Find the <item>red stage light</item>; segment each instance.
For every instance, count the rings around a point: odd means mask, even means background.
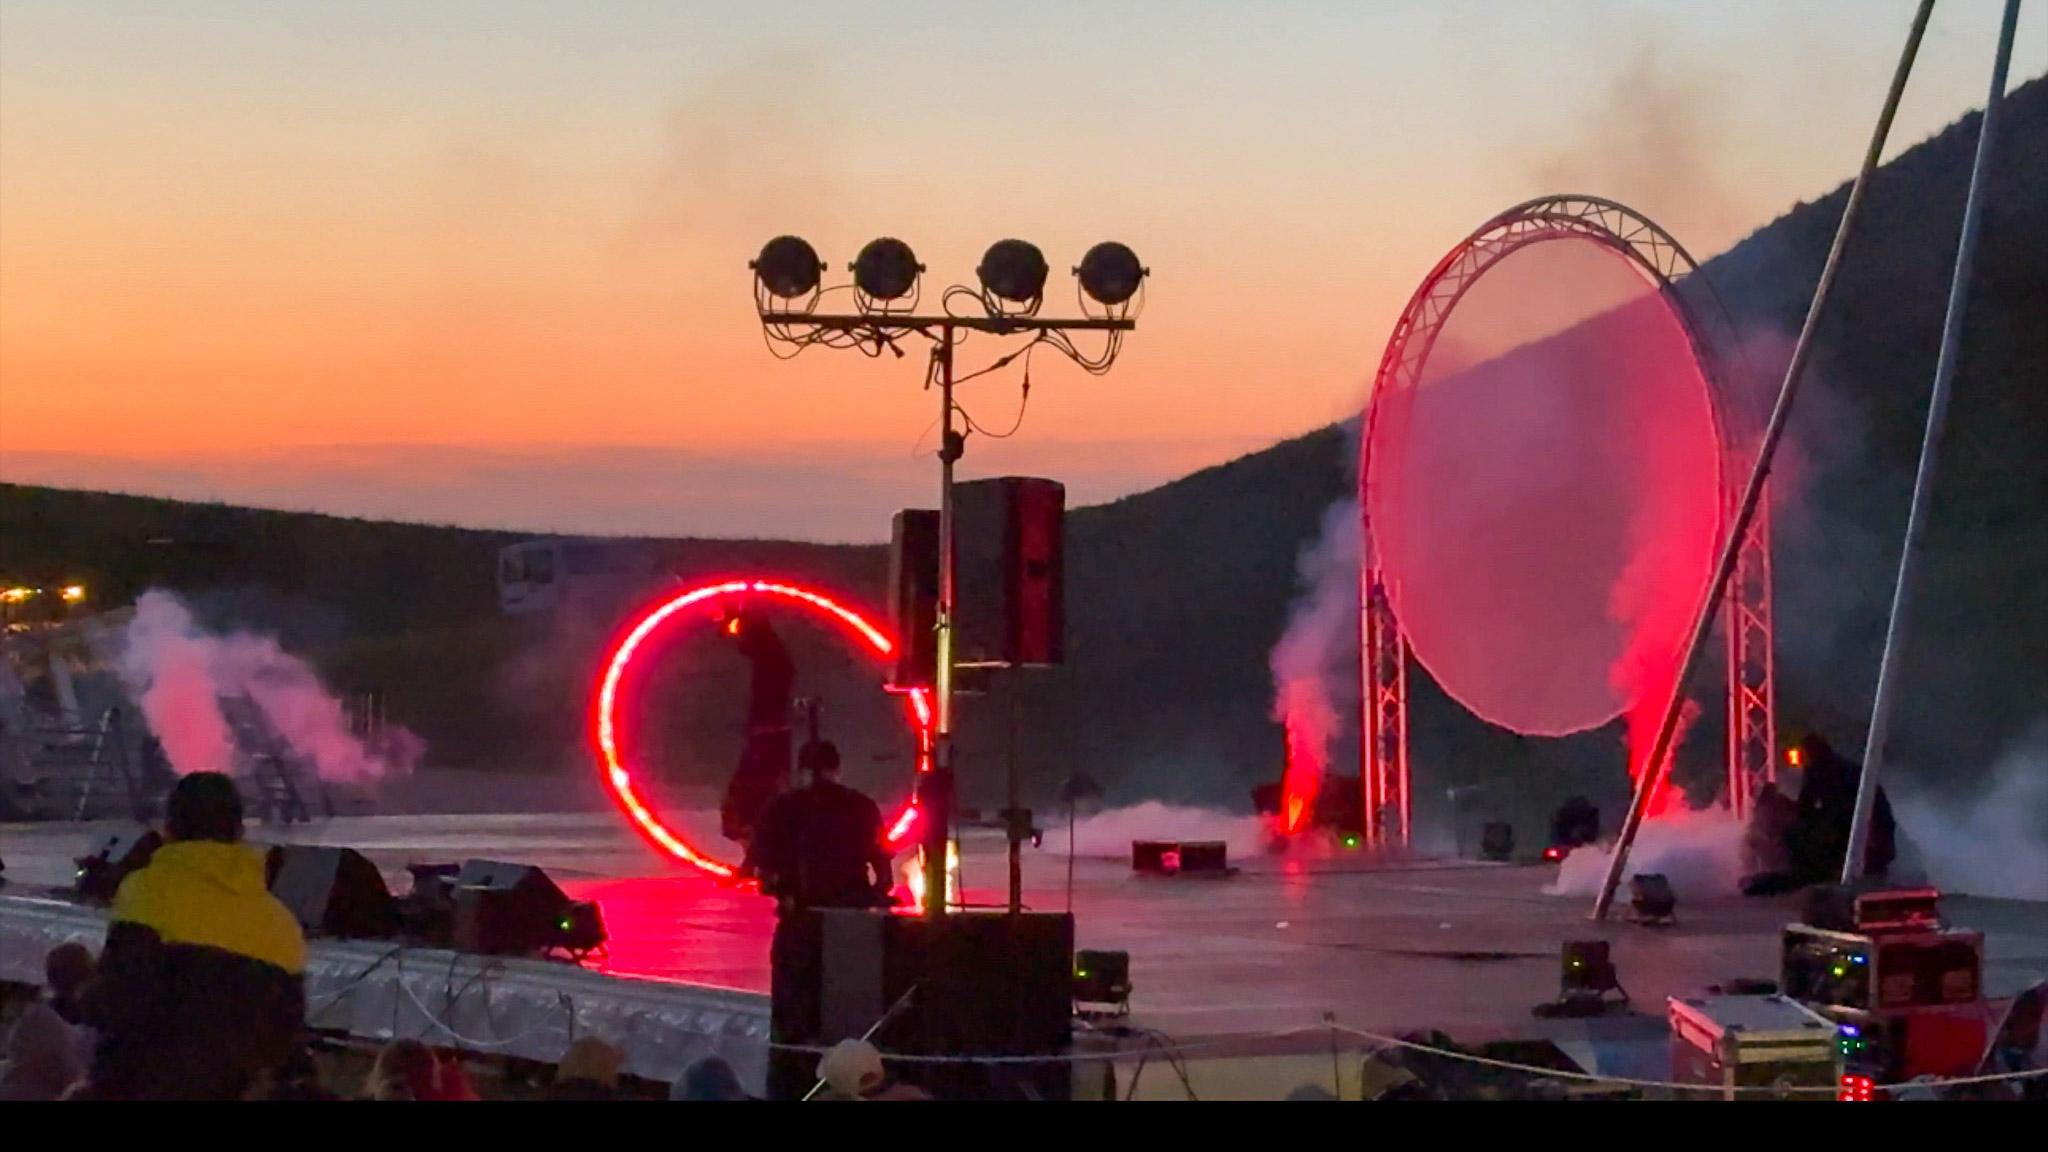
[[[1855,1075],[1843,1075],[1841,1079],[1837,1097],[1838,1101],[1868,1102],[1874,1100],[1874,1081],[1871,1077]]]
[[[688,608],[743,597],[769,597],[814,610],[842,625],[847,633],[880,659],[887,660],[896,648],[893,640],[863,616],[820,593],[788,584],[759,580],[735,580],[697,586],[656,605],[636,619],[610,655],[594,701],[594,737],[605,785],[637,831],[664,854],[721,878],[735,876],[735,868],[700,852],[666,825],[641,799],[623,755],[619,703],[622,682],[647,638]],[[908,710],[918,741],[918,772],[929,772],[932,746],[932,706],[925,689],[908,692]],[[895,848],[917,821],[914,799],[892,824],[888,846]],[[730,618],[726,630],[737,634],[737,616]]]

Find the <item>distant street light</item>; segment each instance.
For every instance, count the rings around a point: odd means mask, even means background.
[[[790,357],[814,345],[857,349],[873,357],[887,349],[901,357],[900,340],[917,335],[933,342],[926,386],[936,383],[941,397],[939,588],[936,621],[935,723],[931,769],[917,781],[924,869],[927,916],[945,915],[955,771],[953,733],[955,582],[954,470],[966,443],[956,415],[973,426],[954,399],[956,348],[965,332],[1031,338],[971,375],[994,372],[1041,344],[1048,344],[1092,374],[1107,373],[1118,355],[1124,334],[1133,330],[1148,271],[1128,246],[1110,241],[1093,246],[1074,269],[1082,317],[1046,318],[1038,316],[1049,268],[1040,249],[1024,240],[1004,239],[989,247],[976,271],[980,291],[957,285],[945,289],[936,315],[916,312],[923,269],[909,245],[891,236],[869,242],[850,265],[853,284],[821,289],[818,281],[824,267],[812,245],[792,235],[771,240],[752,264],[757,312],[772,346]],[[855,311],[833,314],[817,310],[824,295],[850,289]],[[1102,333],[1105,343],[1097,354],[1084,353],[1072,340],[1076,332]]]

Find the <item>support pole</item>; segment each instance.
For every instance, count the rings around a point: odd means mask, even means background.
[[[954,472],[964,447],[964,437],[954,428],[954,327],[943,325],[935,351],[942,404],[940,457],[941,479],[939,534],[939,591],[936,612],[935,726],[932,769],[921,783],[920,808],[922,812],[926,918],[944,918],[949,900],[949,862],[954,801],[954,630],[956,605]]]
[[[1881,661],[1850,832],[1840,879],[1844,885],[1855,883],[1863,875],[1869,831],[1894,698],[1900,656],[1907,627],[1910,590],[1921,549],[1943,429],[1961,343],[1974,257],[1982,227],[1982,210],[1998,113],[2005,90],[2021,0],[2006,0],[1990,90],[1984,110],[1968,188],[1930,402]]]
[[[1878,164],[1932,11],[1935,0],[1921,0],[1858,176],[1852,186],[1748,480],[1713,573],[1693,622],[1689,639],[1671,685],[1671,694],[1592,912],[1592,919],[1604,921],[1626,868],[1628,855],[1654,794],[1662,783],[1683,706],[1685,685],[1699,661],[1761,499],[1770,468],[1811,353],[1814,336],[1872,176]]]

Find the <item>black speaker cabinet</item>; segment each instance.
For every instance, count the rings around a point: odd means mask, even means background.
[[[341,938],[373,939],[394,936],[398,927],[397,907],[377,867],[359,852],[346,848],[287,845],[271,849],[271,893],[291,911],[308,933]]]
[[[891,683],[895,688],[932,687],[936,675],[936,613],[939,585],[939,512],[926,510],[902,510],[894,517],[890,558],[890,623],[898,645]]]
[[[889,1069],[895,1078],[921,1086],[940,1099],[1064,1100],[1072,1095],[1073,1072],[1061,1058],[1072,1040],[1073,920],[1066,914],[962,913],[935,920],[864,911],[836,910],[793,914],[810,922],[790,935],[805,937],[803,946],[782,948],[775,980],[777,1041],[826,1045],[865,1034],[901,1000],[904,1005],[871,1039],[882,1052],[934,1056],[1047,1056],[1047,1062],[900,1064]],[[799,1095],[809,1088],[815,1057],[781,1076],[777,1095]]]
[[[466,860],[452,887],[453,905],[452,945],[457,951],[496,955],[529,955],[545,951],[559,939],[560,923],[570,904],[566,896],[541,869],[532,866],[482,860]]]
[[[973,665],[1044,666],[1061,664],[1064,653],[1063,558],[1064,552],[1064,488],[1059,483],[1043,479],[1010,477],[958,484],[955,488],[956,528],[955,550],[958,609],[957,662]]]

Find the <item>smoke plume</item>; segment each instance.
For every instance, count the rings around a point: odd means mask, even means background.
[[[1082,816],[1073,826],[1073,855],[1094,858],[1128,858],[1134,840],[1193,841],[1222,841],[1232,857],[1252,857],[1264,852],[1268,831],[1262,818],[1148,802]],[[1068,828],[1062,820],[1045,829],[1042,848],[1050,854],[1065,855],[1069,851]]]
[[[1643,826],[1630,852],[1623,880],[1639,874],[1664,876],[1680,898],[1695,899],[1737,894],[1743,870],[1743,825],[1721,811],[1676,812]],[[1544,890],[1550,895],[1591,896],[1598,894],[1611,859],[1613,844],[1601,844],[1573,849],[1560,864],[1557,879]]]
[[[2048,900],[2048,725],[2042,725],[1997,762],[1987,787],[1962,800],[1930,792],[1900,791],[1894,807],[1904,843],[1916,855],[1930,882],[1946,891],[2009,899]]]
[[[186,605],[168,591],[145,592],[122,639],[120,673],[176,772],[233,771],[237,750],[219,700],[241,696],[252,700],[284,743],[325,781],[363,784],[413,769],[425,747],[404,729],[388,729],[372,748],[350,734],[342,706],[304,662],[282,650],[274,639],[240,632],[216,636],[199,627]]]
[[[1344,500],[1326,510],[1319,538],[1302,552],[1298,565],[1303,594],[1296,600],[1285,631],[1269,657],[1275,686],[1274,717],[1285,726],[1288,754],[1283,789],[1282,825],[1288,833],[1299,831],[1309,816],[1334,745],[1341,735],[1348,710],[1338,707],[1339,700],[1356,699],[1358,690],[1357,629],[1359,607],[1360,513],[1356,501]]]

